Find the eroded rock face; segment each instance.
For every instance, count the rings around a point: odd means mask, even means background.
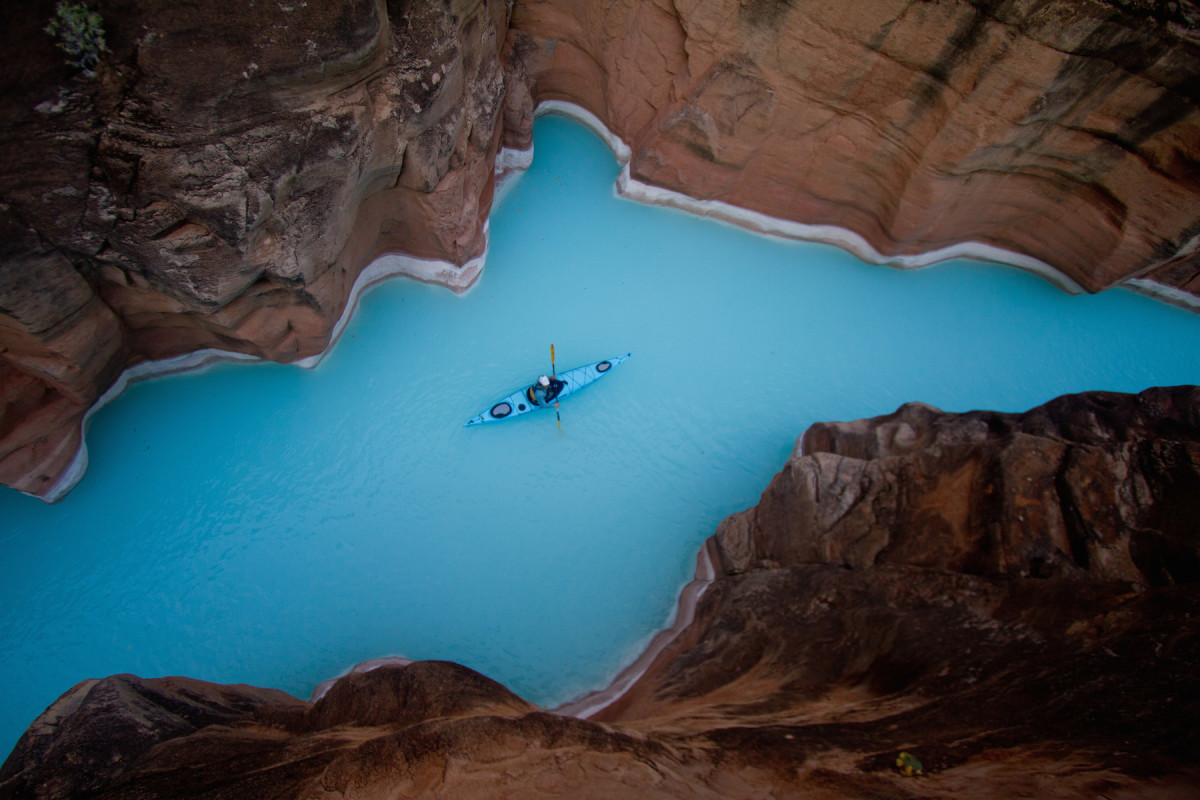
[[[1199,539],[1195,510],[1200,467],[1200,389],[1181,387],[1134,394],[1098,393],[1065,396],[1024,414],[948,413],[913,403],[884,418],[813,425],[755,507],[725,520],[710,543],[721,575],[703,597],[692,629],[608,715],[625,720],[675,713],[680,698],[721,698],[729,715],[795,713],[797,704],[859,684],[884,690],[862,696],[868,705],[883,698],[963,703],[967,686],[1005,676],[987,691],[1022,694],[1050,691],[1039,683],[1057,674],[1091,673],[1100,687],[1118,679],[1139,700],[1110,716],[1112,737],[1133,723],[1123,715],[1138,703],[1164,708],[1134,676],[1142,669],[1160,689],[1188,669],[1194,655],[1162,660],[1177,625],[1182,640],[1195,642]],[[981,725],[988,716],[1037,714],[1029,708],[989,707],[979,695],[966,725]],[[1096,703],[1087,678],[1076,689]],[[1156,722],[1173,727],[1181,721],[1164,713]],[[1048,693],[1041,702],[1067,702]]]
[[[682,766],[684,758],[673,748],[634,733],[546,713],[512,695],[507,689],[464,667],[443,662],[417,662],[405,667],[389,666],[341,679],[317,704],[305,704],[279,693],[245,687],[216,686],[183,679],[142,680],[124,675],[78,685],[43,714],[21,740],[0,772],[0,794],[10,798],[285,797],[306,798],[424,796],[443,791],[457,797],[558,796],[561,789],[573,786],[581,797],[615,797],[663,783],[669,796],[685,796],[690,784],[680,776],[660,776],[658,770]]]
[[[587,720],[546,713],[475,672],[443,661],[384,667],[342,678],[314,705],[276,692],[178,679],[143,680],[124,675],[79,684],[36,720],[0,771],[0,796],[16,798],[277,797],[816,797],[1191,797],[1200,785],[1196,698],[1200,697],[1200,545],[1194,513],[1200,470],[1200,388],[1186,387],[1127,395],[1092,393],[1061,398],[1025,414],[949,414],[914,404],[879,419],[814,426],[756,508],[727,520],[706,546],[719,566],[689,625],[616,700]],[[923,762],[924,775],[904,778],[894,764],[902,750]]]
[[[287,362],[322,351],[360,270],[379,253],[393,251],[462,265],[482,253],[505,95],[499,55],[506,31],[508,5],[500,0],[435,3],[366,0],[200,7],[141,0],[103,7],[109,49],[93,79],[72,72],[41,28],[53,11],[48,1],[24,12],[2,34],[6,54],[21,69],[5,70],[0,97],[0,375],[0,482],[38,494],[50,487],[77,450],[80,418],[126,365],[212,347]]]
[[[535,98],[570,99],[598,115],[632,147],[632,177],[702,199],[716,199],[783,219],[841,226],[862,235],[883,257],[911,255],[973,240],[1036,257],[1093,292],[1135,277],[1150,277],[1193,292],[1200,290],[1200,188],[1195,179],[1200,150],[1199,14],[1191,3],[1172,4],[1175,23],[1096,2],[920,2],[881,0],[846,5],[778,0],[629,0],[600,4],[580,0],[518,3],[510,33],[512,56],[533,81]]]
[[[890,416],[847,423],[820,423],[807,430],[795,455],[768,488],[758,506],[725,521],[716,537],[724,563],[734,572],[749,569],[757,562],[839,564],[856,569],[896,563],[989,576],[1083,577],[1158,586],[1200,581],[1200,562],[1194,561],[1200,539],[1193,497],[1200,498],[1200,451],[1194,433],[1200,426],[1200,389],[1153,389],[1138,395],[1091,393],[1062,397],[1023,415],[980,412],[950,416],[923,404],[908,404]]]

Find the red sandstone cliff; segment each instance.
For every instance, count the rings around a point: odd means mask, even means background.
[[[516,4],[510,34],[511,55],[533,82],[536,99],[567,99],[591,110],[632,147],[631,177],[698,198],[715,199],[788,220],[845,227],[865,238],[885,258],[921,253],[972,240],[1036,257],[1093,292],[1139,276],[1200,292],[1200,40],[1187,27],[1090,0],[1057,0],[1045,3],[869,1],[849,5],[781,0],[548,0]],[[1200,25],[1200,14],[1187,2],[1178,16]]]
[[[1025,414],[947,414],[915,404],[878,419],[815,426],[755,507],[726,521],[706,546],[715,555],[716,575],[700,599],[695,618],[625,693],[587,721],[546,713],[479,674],[451,663],[423,662],[346,676],[313,704],[277,692],[176,678],[144,680],[119,675],[75,686],[33,723],[0,770],[0,798],[51,798],[742,797],[871,798],[1191,798],[1200,790],[1200,544],[1195,511],[1200,489],[1200,389],[1185,387],[1127,395],[1096,393],[1063,397]],[[894,765],[901,751],[920,759],[925,774],[905,778]]]

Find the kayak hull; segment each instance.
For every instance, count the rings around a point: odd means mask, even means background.
[[[555,403],[584,388],[610,372],[612,368],[624,362],[631,354],[620,356],[596,362],[559,373],[555,377],[565,385],[553,401],[539,405],[532,402],[529,393],[533,383],[521,388],[494,403],[487,409],[466,422],[465,427],[509,419],[554,406]]]

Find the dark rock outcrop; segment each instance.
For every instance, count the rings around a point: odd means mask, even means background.
[[[306,718],[305,727],[314,730],[323,730],[339,726],[412,725],[429,718],[459,716],[465,714],[520,715],[536,710],[534,706],[522,700],[499,684],[475,672],[448,662],[417,662],[405,668],[380,668],[362,673],[353,673],[335,682],[326,694],[315,703]]]
[[[451,663],[422,662],[346,676],[313,705],[267,690],[119,676],[76,686],[34,723],[0,771],[0,797],[20,798],[521,796],[998,798],[1193,797],[1200,788],[1200,586],[1196,491],[1200,470],[1200,388],[1182,387],[1128,395],[1097,393],[1067,396],[1024,414],[948,414],[917,404],[878,419],[815,425],[755,508],[728,519],[706,546],[718,567],[689,624],[632,685],[586,721],[540,711],[483,676]],[[905,778],[894,764],[902,750],[923,762],[924,774]]]
[[[884,564],[902,564],[985,576],[1089,578],[1155,585],[1200,581],[1200,535],[1194,498],[1200,498],[1200,450],[1194,436],[1200,425],[1200,389],[1153,389],[1136,396],[1094,392],[1060,398],[1023,415],[978,412],[950,416],[928,406],[912,403],[886,417],[849,423],[816,424],[803,435],[798,452],[767,489],[758,507],[728,519],[716,535],[723,561],[731,571],[742,571],[759,562],[837,564],[857,569]]]
[[[256,708],[268,706],[278,715],[289,711],[303,714],[304,705],[283,692],[246,686],[220,686],[185,678],[141,679],[131,675],[120,675],[82,682],[63,695],[35,721],[19,741],[0,773],[0,794],[7,797],[89,798],[107,790],[155,747],[214,727],[221,729],[251,719]]]
[[[75,74],[42,29],[54,3],[42,0],[16,14],[0,36],[6,67],[0,74],[0,428],[0,482],[37,495],[50,491],[80,448],[80,420],[128,365],[213,348],[287,362],[322,352],[363,267],[381,253],[397,252],[462,266],[482,253],[505,96],[500,53],[506,33],[508,5],[500,0],[423,3],[369,0],[193,6],[138,0],[103,5],[108,47],[93,78]],[[447,268],[439,279],[461,290],[475,273]]]
[[[1024,414],[946,414],[916,403],[877,419],[814,425],[754,508],[725,520],[710,543],[720,575],[700,601],[693,627],[650,667],[639,683],[596,717],[649,727],[704,725],[727,750],[773,748],[780,759],[793,751],[854,753],[854,770],[883,770],[897,750],[914,750],[938,773],[922,782],[922,794],[951,794],[952,775],[987,769],[999,783],[974,787],[969,795],[1000,795],[1023,770],[1052,753],[1065,786],[1037,791],[1037,796],[1086,796],[1085,785],[1104,780],[1176,780],[1197,788],[1197,734],[1191,722],[1200,692],[1196,671],[1200,648],[1200,576],[1195,567],[1200,548],[1195,499],[1200,478],[1200,388],[1180,387],[1133,394],[1097,393],[1065,396]]]

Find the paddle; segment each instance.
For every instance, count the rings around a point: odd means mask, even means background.
[[[551,381],[556,380],[555,353],[553,342],[550,347],[552,362],[552,370]],[[555,404],[556,416],[558,423],[558,429],[561,437],[562,433],[561,418],[559,412],[559,402],[556,395]]]

